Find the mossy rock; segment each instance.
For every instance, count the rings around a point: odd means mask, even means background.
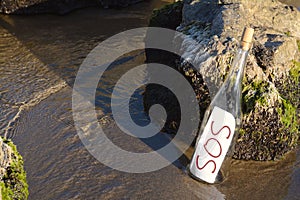
[[[3,142],[8,145],[11,149],[11,161],[10,165],[6,168],[6,172],[3,177],[1,182],[0,183],[2,198],[4,200],[25,200],[27,199],[29,194],[28,189],[28,185],[26,181],[26,173],[24,170],[23,165],[24,165],[22,156],[19,154],[16,147],[11,140],[4,140]]]
[[[146,86],[144,94],[144,107],[146,112],[148,112],[151,106],[155,104],[161,104],[165,109],[167,113],[167,117],[165,125],[162,130],[169,133],[176,133],[178,126],[180,123],[180,107],[175,95],[171,91],[166,88],[159,85],[154,84],[150,84]],[[160,8],[153,10],[149,23],[149,27],[158,27],[170,29],[174,30],[180,25],[182,18],[182,13],[183,1],[178,1],[173,3],[168,4]],[[159,63],[164,65],[173,67],[176,65],[176,61],[181,58],[179,56],[169,52],[157,49],[146,49],[146,63]],[[156,37],[160,37],[160,35],[156,35],[152,33],[151,37],[154,39],[149,39],[149,41],[153,41]],[[164,41],[167,43],[172,43],[173,39],[171,36],[168,41]],[[145,41],[147,42],[148,38]],[[149,37],[149,35],[146,36]]]
[[[153,10],[152,14],[150,18],[148,26],[151,27],[157,27],[170,29],[175,30],[179,25],[182,19],[182,10],[183,2],[179,1],[178,2],[172,3],[166,5],[161,8]],[[175,55],[173,55],[165,51],[153,49],[146,49],[146,54],[147,62],[150,63],[154,63],[158,62],[162,64],[169,65],[174,65],[174,60],[176,59]],[[152,35],[153,39],[149,38],[148,38],[144,41],[151,40],[155,40],[155,37],[160,37],[160,35],[156,35],[152,33]],[[172,42],[173,38],[169,38],[169,41],[165,41],[168,42]],[[149,35],[146,36],[149,37]]]
[[[243,113],[244,113],[242,126],[236,146],[234,157],[239,159],[270,160],[275,160],[281,158],[286,153],[297,146],[299,137],[299,129],[298,131],[299,124],[296,110],[297,106],[291,102],[292,97],[285,99],[282,95],[277,92],[277,88],[269,82],[258,81],[260,82],[254,82],[250,84],[245,84],[243,95]]]
[[[176,69],[181,72],[192,85],[196,92],[202,116],[211,99],[215,94],[227,75],[231,63],[237,49],[239,40],[244,27],[255,27],[255,32],[252,50],[249,53],[243,85],[242,99],[243,119],[242,125],[235,148],[233,157],[238,159],[255,160],[274,160],[282,158],[286,153],[294,149],[299,143],[300,132],[299,127],[299,109],[300,89],[299,85],[300,57],[300,15],[299,11],[277,1],[268,0],[264,1],[256,0],[251,1],[243,0],[235,0],[217,1],[211,0],[201,1],[194,0],[183,2],[183,18],[181,24],[175,29],[189,36],[182,39],[181,49],[188,58],[188,62],[180,60],[178,65],[171,65]],[[165,96],[166,92],[160,91],[156,88],[152,90],[155,95],[155,103],[160,101],[165,105],[175,105]],[[197,46],[190,46],[190,38],[197,41]],[[152,102],[151,95],[146,95],[145,103]],[[178,119],[178,115],[170,118]],[[171,123],[165,126],[170,127]]]
[[[176,29],[176,27],[180,24],[182,17],[182,11],[183,3],[182,1],[179,1],[169,4],[166,5],[161,8],[153,10],[153,12],[150,19],[149,24],[150,27],[159,27],[172,29]]]

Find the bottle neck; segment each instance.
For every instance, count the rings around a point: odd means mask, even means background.
[[[229,88],[240,88],[241,86],[244,74],[244,70],[248,53],[250,51],[239,48],[231,65],[231,67],[227,77],[224,82],[226,85],[226,83],[228,84],[229,82],[230,86]]]
[[[241,114],[241,99],[242,83],[244,74],[244,70],[248,53],[248,50],[244,50],[241,48],[239,48],[232,63],[231,64],[230,70],[224,82],[219,91],[216,95],[212,102],[212,105],[216,105],[225,110],[231,113],[235,116],[240,116]]]

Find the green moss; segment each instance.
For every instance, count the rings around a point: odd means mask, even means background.
[[[245,129],[240,128],[239,133],[241,135],[245,135],[246,133]]]
[[[158,9],[157,8],[153,10],[152,15],[151,17],[155,17],[162,12],[167,12],[165,13],[172,12],[170,11],[177,8],[181,8],[182,4],[182,1],[176,1],[178,2],[171,3],[164,6]]]
[[[4,182],[0,182],[1,191],[2,199],[5,200],[12,200],[13,192],[10,188],[6,186]]]
[[[297,40],[298,49],[300,52],[300,40]]]
[[[289,73],[291,77],[291,78],[295,84],[299,84],[300,68],[300,62],[295,61],[293,62],[293,66],[290,70]]]
[[[285,35],[289,37],[291,36],[291,32],[289,31],[288,31],[284,33],[286,34]]]
[[[253,110],[256,104],[258,103],[261,105],[266,105],[267,101],[267,100],[264,94],[268,92],[269,88],[269,84],[267,82],[259,81],[254,81],[250,84],[244,84],[244,88],[242,94],[243,103],[242,101],[243,114],[244,113],[246,114]]]
[[[179,1],[163,6],[162,8],[156,9],[153,10],[152,13],[149,24],[149,26],[160,27],[174,29],[180,24],[182,16],[181,12],[182,12],[183,1]]]
[[[9,199],[7,200],[14,199],[23,200],[28,198],[29,193],[28,190],[28,185],[26,181],[26,174],[23,167],[23,159],[19,153],[18,152],[16,147],[12,142],[11,140],[4,140],[4,143],[11,147],[13,156],[12,157],[12,162],[8,168],[7,169],[6,173],[3,178],[3,183],[2,181],[1,186],[2,198],[5,199]]]
[[[277,109],[278,112],[280,117],[280,121],[283,123],[284,127],[284,129],[288,129],[290,134],[295,135],[298,131],[298,125],[297,118],[296,107],[288,101],[284,99],[282,99],[282,106]],[[281,138],[281,139],[282,140],[284,137]],[[297,133],[296,135],[298,135]]]

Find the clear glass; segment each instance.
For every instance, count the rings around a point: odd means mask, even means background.
[[[229,160],[228,158],[232,156],[234,149],[234,145],[238,135],[237,133],[241,125],[242,114],[241,107],[241,99],[242,83],[246,59],[248,55],[248,51],[241,48],[239,48],[231,65],[230,71],[222,86],[214,97],[210,105],[207,109],[205,113],[195,147],[195,151],[190,164],[188,167],[189,174],[194,178],[206,182],[213,183],[217,183],[222,181],[227,176]],[[231,141],[228,145],[230,146],[226,148],[222,149],[222,138],[210,138],[212,144],[215,139],[215,145],[211,145],[210,152],[218,152],[213,148],[220,148],[220,152],[223,150],[222,154],[226,154],[224,158],[215,163],[214,164],[214,169],[216,169],[216,165],[220,165],[220,168],[215,178],[211,181],[205,181],[200,177],[206,175],[195,175],[197,168],[191,165],[197,165],[199,170],[198,163],[193,162],[195,159],[197,148],[202,148],[209,143],[207,142],[203,142],[203,136],[208,138],[207,133],[211,122],[210,118],[215,107],[221,108],[220,112],[229,113],[233,116],[234,120],[232,120],[234,124],[235,122],[233,134]],[[208,167],[213,168],[213,160],[209,160],[205,165],[211,165]],[[213,133],[213,128],[210,128],[211,132]],[[224,149],[228,150],[224,153]]]
[[[239,48],[232,63],[230,71],[221,87],[218,92],[214,97],[209,107],[206,111],[205,116],[206,114],[206,120],[204,116],[201,128],[204,125],[203,122],[207,121],[210,114],[209,110],[212,110],[216,106],[230,113],[236,118],[236,124],[238,129],[241,124],[242,113],[241,108],[241,101],[242,83],[246,61],[248,55],[248,51]]]

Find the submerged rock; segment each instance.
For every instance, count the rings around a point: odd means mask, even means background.
[[[211,99],[216,93],[226,76],[238,45],[239,38],[245,26],[253,27],[255,31],[253,46],[248,58],[243,87],[243,123],[235,149],[234,158],[260,160],[272,160],[280,158],[286,153],[296,147],[299,140],[299,110],[300,88],[299,84],[300,58],[299,48],[300,32],[300,13],[296,8],[283,4],[275,0],[262,1],[258,0],[185,0],[183,7],[181,24],[176,29],[190,36],[183,39],[181,47],[182,54],[189,55],[189,60],[197,66],[191,66],[187,61],[182,61],[175,68],[182,72],[194,87],[198,97],[202,116]],[[190,37],[198,42],[197,46],[190,47]],[[163,97],[155,96],[163,101],[170,101]],[[161,93],[156,90],[156,94]]]
[[[0,0],[0,12],[8,14],[29,14],[48,13],[52,13],[65,14],[75,9],[91,6],[102,6],[106,8],[109,7],[124,7],[138,2],[143,0],[17,0],[13,1],[9,0]]]
[[[28,198],[28,186],[26,180],[26,174],[23,167],[23,160],[21,156],[18,152],[15,145],[9,140],[3,140],[0,136],[0,188],[1,190],[0,195],[0,199],[13,199],[24,200]]]

